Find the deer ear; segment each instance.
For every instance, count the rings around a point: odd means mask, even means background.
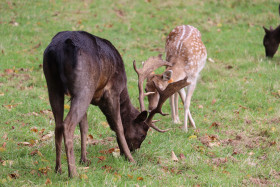
[[[141,112],[139,115],[138,115],[134,121],[136,123],[142,122],[145,121],[148,115],[148,112],[146,111]]]
[[[265,33],[269,33],[270,31],[266,28],[263,26],[263,28],[265,32]]]
[[[173,72],[172,70],[168,70],[163,73],[163,78],[162,76],[163,80],[164,81],[169,81],[171,79]]]

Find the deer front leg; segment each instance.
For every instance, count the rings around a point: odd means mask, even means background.
[[[86,144],[88,129],[87,112],[83,117],[79,124],[80,128],[81,136],[81,156],[80,163],[88,165],[91,163],[89,162],[91,161],[87,160],[86,155]]]
[[[100,108],[106,117],[106,118],[112,129],[116,132],[118,145],[121,151],[121,153],[123,153],[130,162],[135,162],[132,156],[127,143],[126,138],[125,140],[124,130],[120,114],[120,104],[119,97],[118,95],[110,94],[107,92],[108,93],[104,93],[104,100],[102,100],[100,107]]]
[[[178,115],[176,115],[176,98],[177,98],[174,93],[173,95],[169,97],[170,104],[171,110],[171,114],[173,123],[175,124],[179,124],[181,123],[179,119]]]

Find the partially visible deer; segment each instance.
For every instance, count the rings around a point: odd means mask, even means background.
[[[165,49],[166,53],[166,61],[161,60],[154,57],[149,58],[148,60],[144,62],[143,67],[146,71],[139,72],[135,67],[135,69],[139,77],[139,82],[140,96],[139,98],[140,102],[144,103],[143,84],[144,81],[140,81],[141,80],[147,79],[146,87],[145,89],[147,93],[149,102],[149,110],[153,110],[156,106],[159,100],[159,96],[155,86],[156,85],[161,89],[163,89],[172,82],[176,82],[185,78],[188,77],[188,81],[191,84],[187,86],[187,95],[184,88],[183,88],[176,93],[170,97],[170,102],[172,113],[172,119],[174,123],[180,123],[178,112],[178,92],[184,104],[185,115],[183,130],[188,131],[188,127],[187,124],[189,119],[192,126],[196,129],[196,126],[189,109],[190,108],[191,98],[195,89],[198,77],[200,72],[203,68],[205,64],[207,57],[207,52],[205,47],[201,39],[201,35],[198,29],[192,26],[188,25],[177,26],[177,27],[171,31],[167,38],[166,43]],[[163,66],[168,66],[163,74],[157,74],[151,73],[159,66],[154,66],[154,64],[159,64],[159,61],[161,61]],[[144,107],[140,109],[144,112]]]
[[[127,85],[127,80],[123,61],[117,49],[107,40],[92,35],[83,31],[63,31],[54,36],[44,53],[43,68],[48,87],[49,99],[55,120],[55,135],[56,157],[56,163],[55,172],[61,172],[61,148],[62,138],[64,138],[65,147],[68,165],[68,173],[70,177],[77,175],[75,163],[73,144],[73,138],[75,127],[79,122],[81,134],[81,162],[87,162],[86,155],[86,140],[88,129],[87,114],[87,110],[90,104],[97,105],[104,114],[112,130],[116,132],[118,144],[122,154],[124,154],[129,161],[134,162],[133,158],[130,151],[140,148],[141,144],[144,140],[150,127],[160,132],[167,132],[156,127],[152,119],[156,113],[160,113],[164,115],[161,111],[162,105],[166,99],[176,91],[187,85],[186,79],[170,85],[163,91],[156,87],[160,95],[158,106],[148,115],[147,111],[140,112],[132,105],[128,94]],[[71,104],[69,112],[63,121],[64,101],[64,94],[70,94],[71,98]]]
[[[263,44],[265,48],[265,52],[267,57],[273,58],[273,57],[277,51],[279,46],[280,40],[280,25],[275,29],[273,29],[270,25],[270,29],[268,29],[263,26],[264,32],[265,30],[265,35],[263,39]],[[280,6],[279,4],[278,10],[280,16]]]

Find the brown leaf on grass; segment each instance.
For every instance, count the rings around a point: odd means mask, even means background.
[[[50,131],[52,132],[50,132],[47,134],[42,136],[40,140],[42,141],[46,141],[53,137],[54,133],[55,132]]]
[[[18,172],[15,172],[8,175],[11,179],[18,179],[20,175],[19,176]]]
[[[100,140],[89,140],[88,138],[87,144],[95,145],[99,144],[106,145],[110,142],[115,140],[115,138],[113,137],[107,137],[107,138]]]
[[[4,135],[2,137],[3,140],[7,140],[7,138],[8,134],[6,133],[4,133]]]
[[[48,177],[45,182],[46,185],[51,185],[52,183],[50,179]]]
[[[180,153],[179,157],[181,160],[185,160],[186,158],[184,154],[182,153]]]
[[[106,154],[110,154],[114,152],[115,150],[115,148],[110,148],[112,149],[104,150],[100,150],[99,153]]]
[[[103,169],[107,172],[108,172],[108,173],[113,171],[113,168],[111,166],[105,165],[100,168]]]
[[[40,172],[44,175],[47,176],[48,172],[51,170],[47,165],[46,167],[40,168],[37,170]]]
[[[12,69],[5,69],[4,72],[8,74],[10,74],[14,72],[14,70]]]
[[[39,151],[37,150],[39,149],[36,149],[29,154],[32,156],[36,155],[43,156],[41,152]]]
[[[199,138],[199,139],[201,142],[203,144],[209,147],[220,146],[220,142],[218,136],[216,135],[207,135],[206,133],[206,135]]]
[[[106,157],[104,156],[100,156],[96,158],[100,159],[98,161],[98,163],[105,161],[103,160],[106,160]]]
[[[138,182],[139,181],[143,181],[143,177],[137,177]]]
[[[127,173],[127,177],[131,179],[133,179],[133,176],[128,174]]]
[[[216,99],[214,98],[211,103],[213,106],[216,102]]]
[[[256,185],[266,185],[271,184],[269,183],[271,182],[266,179],[255,178],[251,177],[250,180],[250,182]]]
[[[213,158],[212,161],[212,163],[216,165],[217,166],[218,166],[227,162],[227,158]]]
[[[29,142],[19,142],[18,145],[21,146],[30,146],[32,144]]]
[[[118,17],[123,18],[125,17],[125,15],[124,11],[123,11],[119,9],[114,9],[114,11]]]
[[[33,132],[37,133],[38,131],[37,127],[33,127],[29,130],[31,130],[31,132]]]
[[[230,65],[228,65],[224,68],[228,69],[232,69],[234,67]]]
[[[218,129],[220,125],[218,122],[213,122],[210,127],[211,129],[212,127]]]
[[[5,141],[2,145],[3,149],[4,148],[6,147],[6,143]]]
[[[177,156],[175,154],[173,150],[171,153],[171,157],[172,161],[173,161],[177,162],[178,160]]]

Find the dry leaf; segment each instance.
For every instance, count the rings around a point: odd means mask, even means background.
[[[200,109],[203,109],[203,105],[198,105],[199,110]]]
[[[216,103],[216,99],[213,99],[212,101],[212,105]]]
[[[188,139],[192,140],[193,139],[197,139],[197,136],[195,135],[191,135],[191,137],[190,135]]]
[[[64,109],[65,109],[69,110],[70,108],[70,106],[66,104],[65,106],[64,104]]]
[[[31,145],[30,142],[19,142],[18,145],[24,146],[28,146]]]
[[[31,132],[33,132],[37,133],[38,131],[37,127],[33,127],[29,130],[31,130]]]
[[[137,177],[138,182],[139,181],[143,181],[143,177]]]
[[[54,134],[52,131],[48,133],[49,134],[44,135],[41,137],[41,141],[45,141],[51,138]]]
[[[181,153],[180,152],[179,158],[182,160],[186,159],[185,155]]]
[[[2,145],[2,148],[5,148],[6,147],[6,143],[5,141]]]
[[[85,174],[81,174],[80,177],[80,179],[87,180],[88,178],[89,177]]]
[[[128,174],[127,173],[128,178],[133,179],[133,176]]]
[[[50,179],[48,177],[45,182],[46,185],[51,185],[52,183]]]
[[[171,153],[172,162],[173,161],[177,162],[178,160],[177,156],[175,154],[173,150]]]

